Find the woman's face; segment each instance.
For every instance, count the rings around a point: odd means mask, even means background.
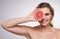
[[[49,8],[45,7],[46,8],[38,8],[43,11],[44,15],[44,16],[39,22],[42,26],[46,26],[46,25],[50,24],[51,20],[52,20],[52,16],[50,11]]]

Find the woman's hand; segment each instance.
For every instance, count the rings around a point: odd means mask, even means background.
[[[33,12],[29,14],[26,18],[30,20],[31,21],[37,21],[34,16],[35,12],[37,11],[35,9]]]
[[[28,19],[31,21],[41,21],[41,20],[43,16],[42,10],[41,12],[39,9],[35,9],[32,13],[27,16],[27,20]],[[39,17],[38,19],[36,16],[36,15]]]

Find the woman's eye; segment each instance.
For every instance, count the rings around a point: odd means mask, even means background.
[[[44,14],[47,15],[49,15],[49,13]]]

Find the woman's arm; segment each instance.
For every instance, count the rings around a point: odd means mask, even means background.
[[[28,27],[26,26],[20,25],[16,25],[19,24],[23,23],[26,22],[30,21],[26,18],[25,17],[21,18],[16,18],[10,19],[6,21],[2,24],[2,27],[6,30],[13,33],[18,34],[20,35],[21,33],[21,35],[24,34],[28,33]]]
[[[16,34],[21,34],[25,33],[25,34],[29,32],[29,27],[21,25],[18,26],[18,24],[19,24],[31,21],[35,21],[33,14],[28,15],[27,17],[17,18],[10,19],[6,21],[2,24],[2,27],[8,31],[9,31]]]
[[[21,18],[16,18],[10,19],[6,21],[2,24],[2,27],[8,27],[6,28],[12,27],[18,24],[25,23],[23,22],[28,22],[29,20],[25,17]]]

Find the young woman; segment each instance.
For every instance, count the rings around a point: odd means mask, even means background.
[[[15,18],[8,20],[2,24],[2,27],[6,30],[13,33],[18,35],[22,35],[27,37],[27,39],[60,39],[60,30],[54,28],[52,24],[51,23],[52,19],[54,15],[54,11],[52,7],[51,7],[49,3],[48,3],[42,2],[44,3],[40,3],[35,10],[35,12],[34,10],[31,14],[26,17],[19,18]],[[24,25],[17,25],[19,24],[27,22],[31,22],[29,21],[37,21],[41,24],[35,27],[28,27]],[[44,15],[43,14],[43,18],[39,19],[36,18],[35,13],[38,11],[42,11]],[[42,16],[42,15],[41,14],[41,16]]]

